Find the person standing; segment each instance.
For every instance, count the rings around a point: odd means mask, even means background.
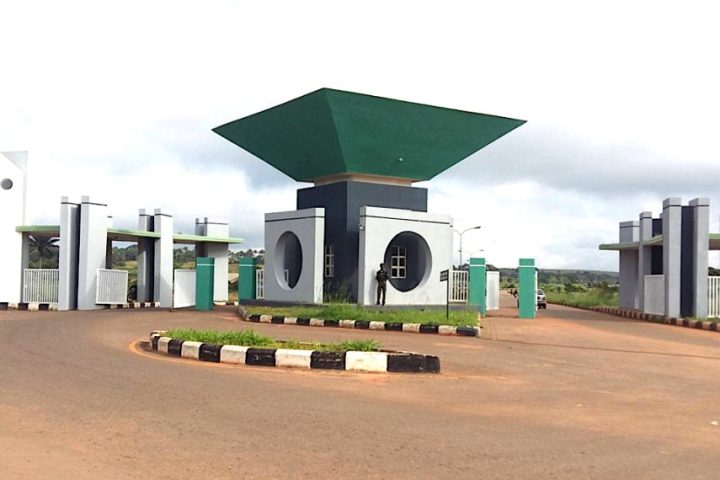
[[[376,304],[385,306],[386,296],[387,281],[389,277],[387,272],[384,267],[384,263],[381,263],[379,269],[376,274],[377,288],[377,299]],[[381,295],[382,297],[382,304],[381,301]]]

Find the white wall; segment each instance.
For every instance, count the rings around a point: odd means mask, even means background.
[[[271,213],[265,214],[265,256],[264,299],[269,300],[293,302],[322,303],[323,299],[323,261],[324,227],[325,223],[324,208],[312,208],[294,211]],[[283,259],[278,257],[277,244],[281,236],[288,231],[295,233],[300,243],[302,251],[302,266],[300,276],[295,286],[291,289],[282,281]]]
[[[644,313],[658,315],[665,315],[665,282],[664,275],[646,275],[644,278]]]
[[[15,228],[24,224],[25,197],[27,152],[5,152],[0,154],[0,182],[6,179],[12,181],[12,187],[8,189],[0,188],[0,266],[0,302],[17,303],[21,301],[22,255],[22,236]]]
[[[440,271],[452,268],[451,254],[452,250],[452,219],[448,216],[415,211],[374,207],[361,207],[360,212],[360,227],[358,303],[368,305],[375,304],[377,284],[374,277],[379,265],[383,260],[390,241],[397,235],[403,232],[414,232],[423,238],[429,246],[432,258],[429,264],[429,271],[418,286],[407,292],[399,292],[388,282],[387,288],[386,305],[440,305],[446,302],[446,283],[440,281]],[[385,266],[390,271],[390,266]]]

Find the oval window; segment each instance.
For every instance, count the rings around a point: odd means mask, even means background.
[[[276,245],[275,254],[275,274],[278,284],[285,288],[291,289],[295,287],[299,279],[302,272],[302,264],[303,260],[302,249],[299,239],[293,232],[287,231],[280,236]]]

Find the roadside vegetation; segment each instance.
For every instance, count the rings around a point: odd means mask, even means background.
[[[445,310],[428,310],[418,309],[406,310],[384,309],[374,309],[346,303],[332,303],[320,306],[294,306],[284,307],[246,306],[248,313],[253,314],[305,318],[315,318],[327,320],[348,320],[381,321],[392,323],[415,323],[431,325],[477,326],[477,312],[472,310],[451,310],[447,320]]]
[[[540,285],[546,295],[547,301],[551,303],[561,304],[574,307],[587,308],[600,306],[615,307],[619,306],[619,294],[617,285],[609,285],[604,282],[599,283],[601,284],[590,286],[579,284],[552,284]]]
[[[166,336],[176,339],[223,345],[232,345],[261,348],[284,349],[296,349],[341,352],[352,351],[376,351],[380,350],[380,343],[373,339],[361,340],[349,340],[337,343],[323,344],[315,342],[286,341],[278,340],[260,334],[250,329],[234,331],[198,330],[192,329],[175,329],[167,331]]]

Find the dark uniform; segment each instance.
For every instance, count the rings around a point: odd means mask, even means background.
[[[379,269],[376,274],[377,288],[377,300],[376,304],[379,305],[381,304],[385,306],[387,281],[389,277],[388,272],[384,269],[384,265],[382,263]],[[382,304],[381,301],[381,295],[382,297]]]

